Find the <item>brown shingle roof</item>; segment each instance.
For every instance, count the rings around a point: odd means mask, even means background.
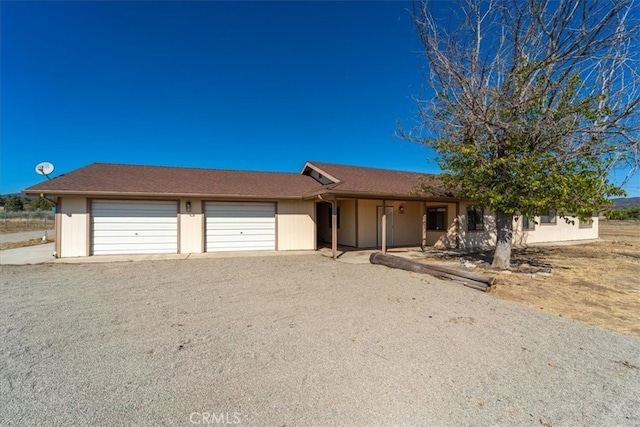
[[[95,163],[25,189],[26,194],[62,195],[67,194],[102,196],[136,196],[145,197],[176,196],[281,199],[286,198],[298,199],[314,197],[319,194],[350,195],[356,197],[425,198],[441,198],[446,196],[442,190],[426,193],[418,189],[425,175],[420,173],[315,162],[308,162],[302,174],[294,173],[266,172],[151,166],[99,163]],[[323,185],[304,173],[311,167],[340,180],[336,183]],[[438,184],[437,176],[427,176],[427,182]]]
[[[260,172],[206,169],[131,165],[95,163],[25,189],[26,194],[87,194],[152,196],[159,195],[176,195],[266,198],[299,198],[311,191],[322,186],[312,178],[304,175],[293,173]]]
[[[308,162],[307,164],[329,175],[338,179],[339,183],[326,185],[321,189],[312,190],[312,194],[325,192],[341,194],[363,194],[382,195],[398,197],[413,197],[422,198],[446,196],[445,191],[439,188],[440,183],[436,175],[426,175],[422,173],[354,166],[317,162]],[[437,191],[426,193],[420,190],[420,185],[425,182],[438,188]]]

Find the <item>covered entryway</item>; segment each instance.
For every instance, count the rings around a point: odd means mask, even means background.
[[[141,254],[156,254],[177,253],[177,219],[178,205],[176,201],[147,201],[125,200],[93,200],[91,206],[91,255]]]
[[[233,251],[276,250],[276,223],[275,219],[276,207],[275,203],[241,202],[205,202],[206,238],[205,248],[206,252]]]
[[[316,247],[318,248],[326,246],[331,248],[332,236],[332,204],[328,202],[318,202],[316,205],[316,239],[317,237]]]

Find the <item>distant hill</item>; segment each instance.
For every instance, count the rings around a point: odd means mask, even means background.
[[[612,199],[613,203],[613,207],[614,209],[618,209],[634,207],[640,207],[640,197],[633,197],[629,198],[622,198]]]

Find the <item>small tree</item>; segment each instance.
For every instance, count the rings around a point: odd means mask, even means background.
[[[421,0],[414,11],[414,22],[423,45],[428,67],[427,82],[434,96],[418,101],[421,120],[418,127],[402,134],[406,139],[423,143],[436,151],[446,187],[457,190],[457,196],[471,199],[496,213],[497,237],[493,268],[510,268],[514,216],[531,216],[554,209],[562,216],[572,213],[584,221],[607,204],[609,197],[625,193],[607,180],[611,169],[625,162],[634,171],[638,164],[638,109],[640,102],[638,15],[632,0],[560,0],[552,2],[540,0],[460,0],[458,4]]]
[[[17,196],[13,195],[9,197],[8,197],[5,202],[5,209],[8,211],[22,211],[23,209],[23,203],[21,198]]]
[[[32,199],[28,199],[24,206],[25,209],[31,211],[47,211],[51,209],[51,204],[44,199],[45,198],[37,197]]]

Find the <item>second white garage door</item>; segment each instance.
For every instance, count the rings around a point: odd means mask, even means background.
[[[206,252],[229,251],[275,250],[276,246],[275,203],[213,202],[206,202],[205,206],[206,224]]]

